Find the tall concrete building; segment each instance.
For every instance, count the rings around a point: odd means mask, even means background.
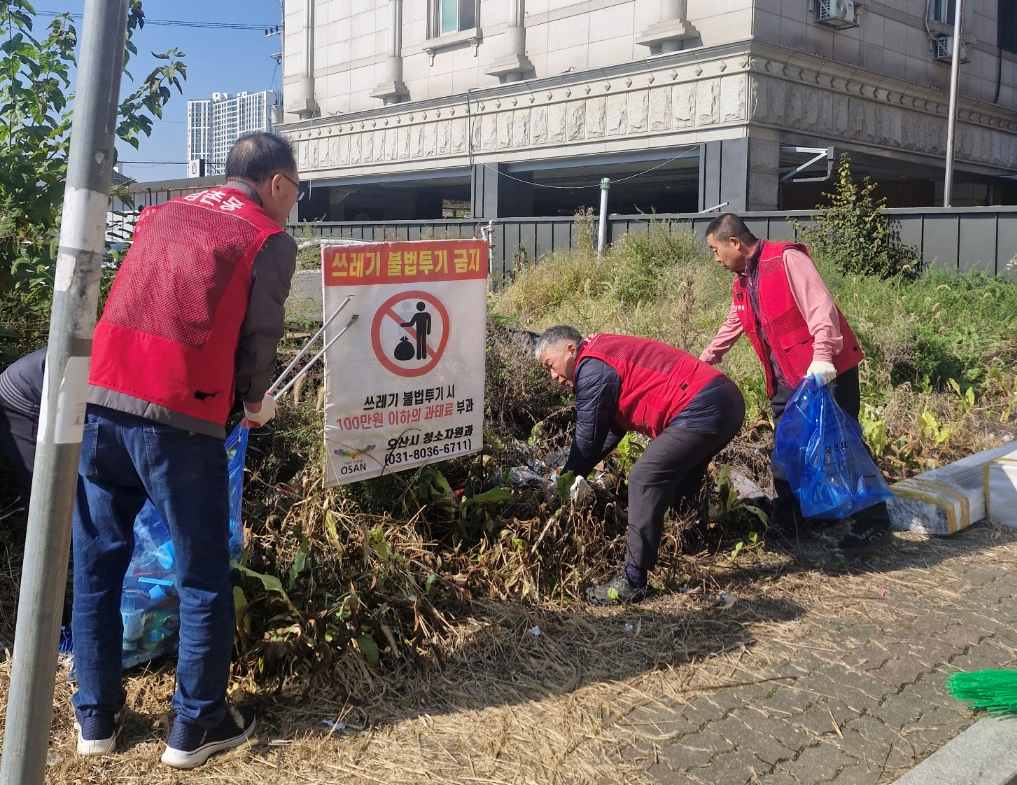
[[[205,158],[207,175],[222,174],[230,147],[240,135],[256,131],[272,131],[272,108],[276,101],[276,94],[271,91],[245,92],[230,95],[224,92],[213,93],[210,100],[188,100],[188,162]]]
[[[301,175],[313,186],[301,217],[339,220],[438,217],[450,201],[467,201],[477,217],[566,214],[597,202],[599,178],[611,177],[611,210],[617,212],[698,210],[725,202],[735,210],[809,208],[830,185],[826,177],[831,156],[850,153],[856,173],[872,175],[895,206],[941,204],[947,127],[953,0],[285,0],[283,130],[295,143]],[[1017,0],[965,0],[954,204],[1017,202]]]
[[[205,99],[201,100],[188,100],[187,105],[187,161],[209,160],[211,155],[211,100]]]

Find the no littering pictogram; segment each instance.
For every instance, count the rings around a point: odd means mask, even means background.
[[[442,302],[428,292],[417,290],[399,292],[384,301],[374,315],[371,330],[372,349],[381,365],[394,374],[405,377],[417,377],[425,375],[435,368],[443,355],[448,343],[450,328],[448,313]]]

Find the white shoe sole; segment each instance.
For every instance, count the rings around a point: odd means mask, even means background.
[[[80,724],[75,721],[75,726],[77,733],[77,754],[84,757],[105,755],[112,754],[116,748],[119,731],[119,726],[114,730],[114,734],[111,738],[96,740],[86,740],[82,738]]]
[[[251,725],[241,734],[226,740],[206,744],[190,752],[179,750],[169,747],[165,749],[161,757],[161,762],[166,765],[178,769],[191,769],[203,765],[212,755],[238,747],[248,740],[253,733],[256,726],[256,721],[252,721]]]

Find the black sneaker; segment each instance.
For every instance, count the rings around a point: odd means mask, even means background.
[[[633,586],[623,572],[607,583],[588,588],[586,592],[587,601],[592,604],[605,606],[626,604],[639,602],[647,596],[648,590],[647,586]]]
[[[874,512],[867,509],[863,511],[858,518],[851,519],[848,523],[848,531],[840,540],[838,544],[839,549],[846,555],[862,555],[888,542],[891,536],[891,528],[888,515],[879,511]]]
[[[237,747],[249,739],[255,728],[255,720],[253,710],[228,706],[224,719],[214,728],[206,729],[178,718],[174,719],[167,741],[167,746],[161,758],[162,763],[178,769],[190,769],[204,764],[211,755]]]
[[[110,714],[103,712],[94,716],[76,717],[75,726],[77,733],[77,753],[81,756],[96,756],[110,754],[115,751],[118,736],[121,729],[121,713]]]
[[[778,496],[760,505],[760,509],[767,515],[767,522],[765,536],[782,543],[795,543],[805,532],[805,525],[797,502],[793,496]]]

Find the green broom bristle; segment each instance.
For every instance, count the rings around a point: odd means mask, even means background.
[[[994,714],[1007,713],[1017,713],[1017,669],[988,669],[974,672],[961,672],[953,674],[948,680],[947,685],[948,690],[956,699],[969,703],[973,708],[987,711]]]

